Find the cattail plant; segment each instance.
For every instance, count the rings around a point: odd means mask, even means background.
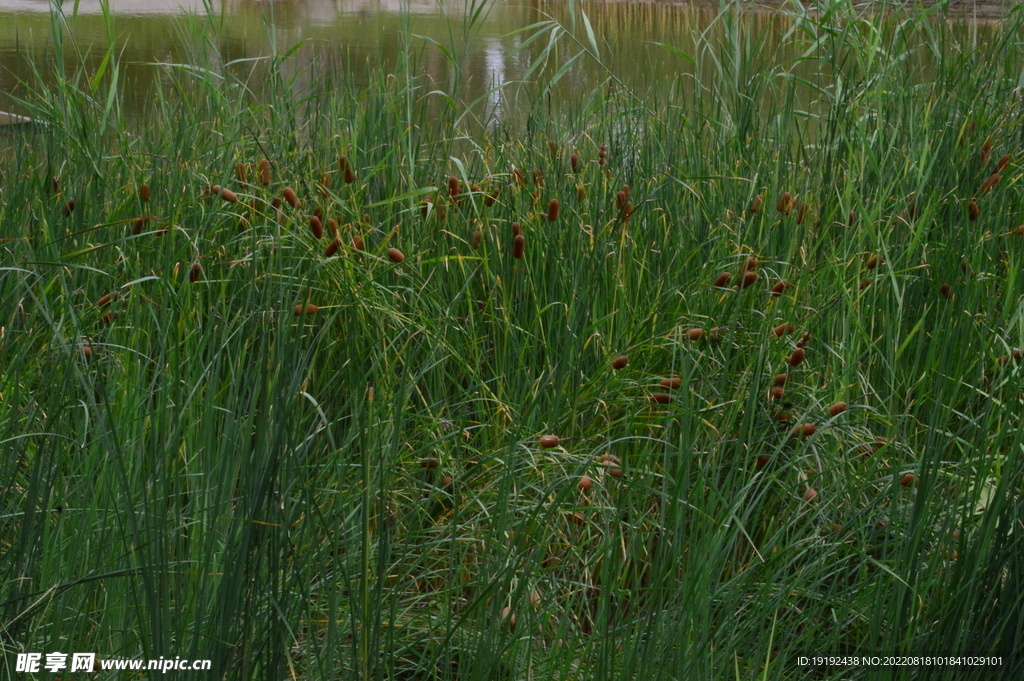
[[[553,435],[546,435],[539,438],[539,445],[541,448],[548,449],[553,448],[559,446],[560,442],[559,436]]]
[[[803,362],[806,357],[806,350],[803,348],[796,348],[792,353],[788,360],[788,364],[793,367],[797,367]]]
[[[982,146],[982,150],[980,156],[980,161],[983,165],[987,160],[987,159],[992,147],[992,144],[990,140],[986,140]]]
[[[797,224],[802,224],[804,221],[810,209],[810,204],[805,202],[801,203],[797,214],[796,221]]]
[[[773,297],[778,297],[782,295],[786,290],[793,285],[787,280],[781,280],[771,287],[770,295]]]
[[[671,390],[674,390],[680,388],[682,384],[682,381],[680,377],[673,377],[661,379],[659,383],[661,387]]]
[[[902,475],[899,480],[899,484],[904,487],[912,485],[915,481],[915,477],[913,473],[907,472]]]
[[[491,192],[486,195],[484,202],[485,207],[491,207],[495,202],[500,192],[500,187],[494,187]]]
[[[524,257],[525,247],[525,237],[521,234],[514,236],[513,247],[513,257],[517,259],[521,259]]]
[[[770,459],[769,455],[759,455],[756,460],[756,465],[755,463],[757,469],[761,469],[769,463]]]
[[[944,299],[948,299],[952,298],[952,287],[948,284],[942,284],[940,287],[940,294]]]
[[[104,325],[109,325],[115,319],[119,318],[119,313],[115,312],[107,312],[100,318],[100,323]]]
[[[431,470],[435,469],[439,467],[439,462],[435,459],[428,458],[426,459],[422,459],[420,464],[422,468]]]
[[[391,261],[396,264],[401,264],[405,259],[405,255],[398,249],[393,247],[388,249],[388,256]]]
[[[236,179],[240,184],[244,185],[248,184],[248,169],[246,165],[240,162],[235,164]]]
[[[740,289],[745,289],[753,285],[759,279],[758,275],[756,271],[747,271],[738,285]]]
[[[97,307],[104,307],[108,305],[111,301],[117,300],[121,298],[121,294],[117,291],[106,294],[98,299],[96,303]]]
[[[616,194],[617,208],[621,210],[625,205],[627,200],[627,196],[625,192],[620,190]]]
[[[866,268],[870,270],[874,270],[878,265],[880,261],[878,255],[872,255],[869,259],[866,264]]]
[[[785,392],[784,388],[779,386],[773,386],[769,392],[769,400],[780,400],[784,398]]]
[[[460,183],[456,177],[450,176],[448,179],[448,190],[450,199],[457,205],[460,201],[461,196]]]
[[[625,205],[622,210],[621,217],[620,219],[622,223],[627,223],[633,211],[633,205],[631,201],[627,201]]]
[[[580,166],[580,158],[578,153],[573,153],[570,157],[570,165],[573,172],[579,172]]]
[[[740,273],[743,274],[747,272],[756,270],[758,265],[758,261],[756,257],[751,256],[747,258],[741,268]]]
[[[357,234],[354,234],[351,241],[351,245],[353,249],[360,251],[365,251],[365,245],[363,240],[361,236]]]
[[[549,140],[548,145],[551,157],[553,162],[557,160],[557,146],[554,140]]]
[[[613,360],[611,364],[612,368],[616,370],[620,370],[624,368],[628,365],[628,358],[625,356],[618,356]]]
[[[780,198],[776,205],[777,212],[788,214],[791,209],[792,196],[790,192],[785,192]]]
[[[533,172],[533,182],[535,187],[540,188],[544,186],[544,179],[542,171],[536,168]]]
[[[833,417],[837,416],[847,411],[847,403],[843,401],[840,401],[830,406],[828,411],[830,416]]]
[[[582,476],[577,485],[578,489],[582,492],[588,492],[591,488],[593,483],[591,479],[588,475]]]
[[[202,268],[200,262],[196,262],[191,265],[190,270],[189,278],[191,283],[195,283],[198,282],[202,275]]]
[[[335,237],[331,242],[325,249],[325,258],[329,258],[332,257],[338,253],[340,246],[340,241]]]
[[[585,200],[586,194],[584,187],[582,185],[577,187],[577,200],[580,204]]]
[[[517,222],[513,222],[511,227],[513,238],[522,234],[521,223]]]
[[[847,223],[848,227],[853,227],[858,219],[858,215],[854,210],[850,210],[848,216],[848,221]]]
[[[973,199],[968,204],[968,216],[970,221],[976,221],[980,216],[980,210],[977,204]]]
[[[472,249],[477,250],[482,242],[483,236],[481,230],[475,230],[471,238],[470,245]]]
[[[671,395],[662,393],[657,393],[651,395],[649,399],[651,403],[664,405],[672,402],[672,398]]]
[[[293,208],[297,208],[299,204],[297,196],[293,189],[290,187],[285,187],[282,191],[282,195],[285,201]]]
[[[137,218],[134,222],[132,232],[135,235],[139,235],[142,231],[144,227],[149,221],[152,218],[145,216]]]
[[[773,382],[775,386],[780,387],[784,387],[788,380],[788,374],[779,374],[774,377]]]
[[[320,177],[319,186],[319,192],[322,197],[325,198],[329,197],[331,184],[330,176],[327,172],[323,172]]]
[[[549,203],[547,209],[547,218],[549,222],[555,222],[558,217],[560,205],[558,199],[552,199]]]
[[[65,218],[69,217],[75,209],[76,206],[75,201],[72,197],[65,204],[62,209],[62,213]]]
[[[732,274],[728,272],[723,272],[715,279],[713,283],[713,287],[718,288],[726,288],[730,282],[732,278]]]
[[[1002,175],[997,172],[993,172],[985,181],[978,192],[983,195],[989,192],[1001,179]]]
[[[750,206],[750,213],[756,213],[760,211],[762,207],[763,203],[763,195],[760,194],[755,197]]]
[[[148,202],[150,199],[150,188],[148,184],[144,183],[139,186],[138,193],[140,202]]]
[[[796,343],[796,348],[800,349],[804,348],[809,341],[811,340],[812,336],[809,332],[804,332],[801,337]]]
[[[323,236],[323,229],[321,221],[319,217],[315,215],[310,217],[309,223],[311,231],[313,236],[316,240],[320,240]]]
[[[271,165],[269,159],[263,158],[260,163],[261,183],[264,186],[269,186],[271,183]]]
[[[781,337],[786,334],[794,332],[796,328],[795,324],[791,323],[783,323],[773,329],[773,334],[777,337]]]
[[[812,503],[816,501],[818,496],[817,492],[814,488],[808,487],[805,491],[803,496],[804,500],[808,503]]]
[[[701,328],[692,328],[686,331],[686,336],[689,341],[695,342],[703,339],[704,335],[704,330]]]
[[[58,193],[60,190],[60,181],[58,176],[54,175],[51,179],[51,183],[50,186],[52,193]]]
[[[1000,173],[1010,163],[1012,159],[1011,155],[1007,154],[1002,157],[997,164],[994,173]]]
[[[313,216],[318,217],[316,218],[321,219],[323,214],[322,208],[320,206],[316,206],[313,211]]]
[[[871,279],[868,279],[861,281],[858,288],[862,290],[868,287],[872,284],[872,280]]]
[[[315,315],[318,311],[319,308],[315,305],[311,304],[297,304],[294,309],[294,316],[311,315]]]
[[[81,351],[82,355],[86,362],[91,361],[93,354],[92,346],[87,343],[83,343],[81,347]]]
[[[513,182],[517,188],[522,188],[526,186],[526,181],[524,173],[518,168],[512,168],[512,176]]]
[[[798,424],[793,430],[793,434],[804,437],[808,437],[816,433],[816,426],[812,423],[804,423],[802,424]]]

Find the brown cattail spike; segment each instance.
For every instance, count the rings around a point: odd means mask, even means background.
[[[619,190],[616,195],[617,207],[621,210],[625,206],[627,199],[626,192]]]
[[[1001,172],[1011,161],[1012,159],[1011,155],[1008,154],[1003,156],[997,164],[994,172],[997,173]]]
[[[672,399],[671,395],[667,394],[659,393],[650,396],[650,402],[658,404],[667,404],[671,403]]]
[[[760,211],[762,207],[763,203],[763,195],[757,195],[752,202],[750,208],[750,213],[756,213]]]
[[[743,274],[747,272],[756,270],[758,263],[758,261],[756,257],[751,256],[746,259],[742,267],[740,273]]]
[[[521,234],[514,236],[513,247],[513,257],[517,259],[521,259],[524,257],[525,249],[525,237]]]
[[[287,187],[282,190],[282,195],[284,199],[292,208],[296,208],[299,204],[298,199],[294,191],[291,187]]]
[[[311,315],[315,315],[318,311],[318,306],[311,304],[302,305],[304,304],[297,304],[294,309],[294,316]]]
[[[948,284],[942,284],[940,287],[940,295],[944,298],[949,300],[952,296],[952,287]]]
[[[849,227],[853,227],[856,223],[858,216],[854,210],[850,210],[848,216],[848,223],[847,223]]]
[[[325,197],[329,196],[331,183],[330,180],[330,176],[326,171],[321,174],[319,185],[320,185],[320,192],[321,196]]]
[[[553,448],[559,446],[560,442],[560,438],[555,435],[546,435],[539,438],[539,446],[546,449]]]
[[[758,279],[758,275],[756,271],[747,271],[744,275],[742,279],[739,284],[739,288],[745,289],[753,285]]]
[[[557,145],[553,140],[549,140],[548,145],[551,157],[553,161],[557,160]]]
[[[872,280],[869,279],[865,279],[867,280],[863,280],[859,285],[859,288],[862,290],[868,287],[872,284]]]
[[[459,181],[456,177],[452,176],[448,178],[448,185],[449,195],[457,204],[461,194]]]
[[[74,210],[76,205],[74,198],[68,200],[62,209],[62,213],[64,217],[69,217]]]
[[[340,246],[340,241],[335,237],[325,249],[325,257],[328,258],[332,257],[337,254]]]
[[[226,188],[222,187],[219,192],[219,195],[221,199],[228,203],[233,203],[237,202],[237,195],[232,191]]]
[[[662,387],[670,390],[674,390],[680,388],[682,384],[681,378],[677,377],[661,379],[659,383]]]
[[[780,400],[785,396],[785,391],[783,387],[777,386],[773,386],[769,392],[769,399],[776,400]]]
[[[806,350],[802,348],[796,348],[791,355],[788,360],[788,365],[795,367],[799,366],[804,360],[806,357]]]
[[[866,269],[872,270],[876,268],[879,263],[879,257],[876,255],[872,255],[869,259],[866,264]]]
[[[700,328],[690,328],[686,333],[687,339],[690,341],[698,341],[703,339],[704,335],[704,330]]]
[[[788,213],[792,199],[790,192],[785,192],[779,200],[777,204],[777,211],[780,213]]]
[[[365,251],[365,245],[363,240],[360,235],[356,234],[357,235],[353,235],[351,244],[354,249],[360,251]]]
[[[558,199],[552,199],[549,203],[547,209],[547,218],[549,222],[553,222],[557,220],[559,212],[560,205]]]
[[[731,273],[727,272],[723,272],[714,280],[713,286],[717,288],[723,288],[727,287],[732,277]]]
[[[241,184],[248,184],[248,170],[245,164],[241,163],[236,163],[235,169],[237,181]]]
[[[907,472],[909,473],[905,473],[900,477],[899,482],[901,486],[906,487],[911,485],[915,482],[915,477],[913,473]]]
[[[577,189],[577,198],[578,202],[582,203],[585,199],[586,194],[583,186],[579,186]]]
[[[264,158],[261,162],[260,166],[261,178],[261,182],[263,186],[269,186],[271,183],[271,166],[268,159]]]
[[[612,365],[613,369],[618,370],[625,368],[628,364],[628,358],[625,356],[619,356],[612,361]]]
[[[830,406],[828,411],[831,417],[834,417],[847,411],[847,402],[840,401]]]
[[[403,262],[405,258],[404,254],[400,250],[393,247],[388,249],[388,256],[390,260],[394,263],[399,264]]]
[[[773,297],[778,297],[782,295],[787,289],[791,287],[791,283],[787,280],[781,280],[772,287],[770,295]]]
[[[521,188],[525,186],[526,182],[525,176],[521,169],[516,168],[512,168],[512,175],[513,181],[516,187]]]
[[[813,488],[808,487],[803,494],[805,502],[812,503],[816,501],[818,495],[817,491]]]
[[[580,158],[577,153],[573,153],[570,157],[570,165],[573,172],[578,172],[580,167]]]
[[[988,177],[982,185],[979,192],[981,194],[986,194],[1002,179],[1002,175],[997,172],[994,172]]]
[[[521,235],[522,233],[521,223],[517,222],[512,222],[512,233],[514,237]]]
[[[346,155],[340,155],[338,160],[339,170],[340,174],[344,174],[351,169]]]
[[[793,431],[794,434],[799,436],[808,437],[815,434],[816,430],[816,426],[812,423],[804,423],[796,426]]]
[[[586,475],[581,477],[578,483],[578,489],[582,492],[588,492],[591,488],[593,483],[590,477]]]
[[[144,183],[139,186],[139,198],[141,202],[148,202],[150,199],[150,188],[148,184]]]
[[[355,180],[355,176],[353,171],[351,167],[346,167],[344,174],[344,180],[346,184],[353,184]]]
[[[320,240],[323,236],[323,229],[322,224],[320,218],[315,215],[313,215],[310,219],[309,223],[313,236],[316,240]]]
[[[533,170],[533,181],[535,186],[539,188],[544,186],[544,180],[543,173],[538,169]]]
[[[200,263],[196,262],[191,265],[189,278],[191,283],[196,283],[201,278],[202,274],[202,268]]]
[[[976,202],[972,200],[968,205],[968,216],[970,221],[976,221],[980,216],[980,210]]]
[[[797,214],[796,220],[797,224],[802,224],[808,213],[810,209],[810,204],[805,202],[801,204]]]
[[[796,328],[795,324],[791,323],[783,323],[773,329],[773,334],[777,337],[781,337],[786,334],[794,332]]]

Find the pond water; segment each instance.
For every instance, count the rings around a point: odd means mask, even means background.
[[[562,91],[571,93],[590,89],[613,74],[627,87],[639,88],[695,71],[692,62],[662,45],[667,44],[690,56],[697,50],[697,36],[714,23],[720,12],[718,5],[635,2],[569,3],[532,0],[492,0],[473,21],[474,5],[426,0],[283,0],[275,2],[228,0],[214,4],[175,0],[111,0],[109,21],[99,0],[64,1],[62,18],[55,14],[51,0],[0,0],[0,110],[24,113],[16,98],[29,96],[28,83],[34,82],[32,62],[43,72],[43,81],[53,83],[52,63],[55,50],[54,31],[62,25],[64,63],[69,72],[84,63],[86,73],[96,73],[113,40],[124,79],[123,93],[128,116],[138,115],[151,99],[164,63],[236,62],[284,52],[303,42],[288,64],[302,86],[304,73],[314,61],[326,59],[346,65],[358,83],[372,64],[394,65],[405,43],[417,55],[417,68],[444,88],[458,78],[467,101],[486,94],[493,85],[521,79],[547,45],[547,35],[522,47],[533,31],[518,31],[545,20],[557,20],[579,40],[561,39],[548,75],[590,43],[580,7],[591,23],[601,61],[584,54],[562,78]],[[737,17],[747,30],[765,40],[755,47],[768,62],[783,63],[800,55],[784,38],[792,20],[775,10],[747,5]],[[208,38],[208,50],[201,58],[194,51],[198,31]],[[457,56],[458,74],[442,50],[435,41]],[[821,76],[808,65],[807,77]]]

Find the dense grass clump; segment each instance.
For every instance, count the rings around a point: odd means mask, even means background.
[[[211,658],[214,679],[872,679],[876,668],[799,666],[799,655],[996,655],[1002,666],[915,667],[920,678],[1019,678],[1024,652],[1023,364],[1024,298],[1021,180],[1021,22],[1007,19],[981,40],[935,13],[861,15],[842,3],[819,15],[792,14],[788,39],[804,57],[774,62],[758,33],[728,8],[696,39],[692,74],[638,91],[614,78],[559,99],[568,58],[602,62],[585,15],[533,25],[534,81],[501,90],[505,120],[422,78],[408,43],[393,73],[372,72],[363,90],[328,65],[299,89],[281,56],[269,59],[258,83],[234,64],[218,71],[165,67],[167,88],[139,123],[120,119],[117,77],[67,79],[25,101],[47,125],[12,139],[2,157],[0,280],[0,618],[4,651],[95,651],[100,658]]]

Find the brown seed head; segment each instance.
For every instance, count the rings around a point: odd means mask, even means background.
[[[538,169],[533,170],[533,182],[535,186],[539,188],[544,186],[544,180],[543,173]]]
[[[430,458],[421,460],[421,467],[427,469],[435,469],[439,467],[439,462],[435,459],[431,459]]]
[[[148,184],[144,183],[139,186],[139,198],[141,202],[148,202],[150,199],[150,188]]]
[[[315,215],[313,215],[310,219],[309,223],[313,236],[316,240],[320,240],[323,236],[323,229],[322,224],[320,218]]]
[[[813,488],[808,487],[804,493],[804,500],[809,503],[815,502],[818,495],[817,491]]]
[[[982,147],[982,151],[980,156],[980,160],[983,164],[987,159],[988,155],[991,151],[992,145],[991,141],[986,140]]]
[[[615,358],[612,362],[612,367],[616,370],[620,370],[624,368],[628,365],[628,358],[625,356],[620,356]]]
[[[661,379],[659,383],[664,388],[671,390],[678,389],[682,383],[681,378],[677,377],[672,377],[670,378]]]
[[[915,477],[913,473],[907,472],[902,475],[899,480],[900,485],[904,487],[909,486],[915,482]]]
[[[851,210],[848,215],[848,223],[847,223],[849,227],[853,227],[857,220],[858,216],[856,212]]]
[[[774,377],[773,381],[774,385],[779,387],[783,387],[787,384],[788,378],[788,374],[779,374]]]
[[[791,355],[788,360],[788,365],[795,367],[799,366],[804,360],[806,357],[806,350],[803,348],[796,348]]]
[[[995,171],[997,173],[1001,172],[1011,161],[1012,159],[1011,155],[1007,154],[1002,157],[997,164]]]
[[[650,396],[650,402],[657,404],[667,404],[671,403],[672,399],[671,395],[667,394],[657,393]]]
[[[82,355],[87,362],[91,361],[93,354],[93,350],[89,344],[83,344],[81,348]]]
[[[356,250],[361,251],[365,251],[365,245],[363,240],[361,236],[357,234],[352,236],[351,246]]]
[[[879,255],[872,255],[869,259],[866,264],[866,269],[872,270],[876,268],[879,263]]]
[[[760,211],[762,207],[763,203],[763,195],[758,194],[754,199],[750,207],[750,213],[756,213]]]
[[[294,316],[311,315],[315,315],[318,311],[318,306],[311,304],[297,304],[294,309]]]
[[[840,401],[830,406],[828,411],[831,417],[834,417],[847,411],[847,402]]]
[[[815,424],[811,423],[804,423],[796,426],[793,431],[794,434],[804,437],[808,437],[815,434],[816,430]]]
[[[577,200],[582,203],[585,199],[586,194],[583,186],[579,186],[577,189]]]
[[[539,438],[539,446],[546,449],[555,447],[559,446],[560,442],[560,438],[555,435],[546,435]]]
[[[549,140],[548,145],[551,157],[553,161],[557,159],[557,145],[553,140]]]
[[[869,279],[865,279],[867,280],[863,280],[859,285],[859,288],[862,290],[868,287],[872,284],[872,280]]]
[[[441,481],[441,486],[443,487],[447,487],[452,484],[453,480],[454,479],[450,476],[444,476]]]
[[[400,250],[393,247],[388,249],[388,256],[390,260],[394,263],[399,264],[403,262],[405,258],[404,254]]]
[[[578,153],[573,153],[570,157],[570,165],[573,172],[578,172],[580,167],[580,159]]]
[[[330,217],[327,221],[327,225],[332,237],[336,240],[338,237],[338,224],[336,220]]]
[[[448,185],[449,195],[457,204],[459,200],[461,193],[459,180],[456,177],[452,176],[448,178]]]
[[[944,298],[949,300],[952,296],[952,287],[948,284],[942,284],[940,287],[940,295]]]
[[[796,348],[804,348],[807,343],[812,339],[812,335],[808,332],[804,332],[801,337],[796,343]]]
[[[616,194],[617,207],[621,210],[625,205],[627,200],[627,196],[625,192],[620,190]]]
[[[800,204],[800,207],[796,219],[797,224],[802,224],[808,213],[811,205],[805,202]]]
[[[62,213],[64,217],[69,217],[75,209],[75,201],[73,198],[68,200],[62,209]]]
[[[783,323],[773,329],[773,334],[777,337],[781,337],[786,334],[794,332],[796,328],[795,324],[791,323]]]
[[[744,275],[742,279],[739,284],[739,289],[744,289],[749,287],[753,285],[759,279],[758,275],[756,271],[747,271]]]
[[[759,455],[756,460],[756,468],[760,469],[769,463],[770,459],[769,455]]]
[[[988,177],[982,185],[979,191],[980,194],[986,194],[1002,179],[1002,175],[996,172],[994,172]]]
[[[271,165],[267,158],[262,159],[260,164],[261,182],[263,186],[269,186],[271,183]]]
[[[609,476],[620,479],[624,476],[622,468],[616,465],[609,466],[607,471]]]
[[[237,181],[241,184],[247,184],[248,180],[248,169],[246,165],[242,163],[236,163],[235,169]]]
[[[775,386],[770,389],[769,394],[769,399],[774,400],[780,400],[784,398],[785,392],[784,388],[779,386]]]
[[[481,230],[476,230],[471,237],[470,245],[474,250],[478,249],[482,241],[483,236]]]
[[[339,172],[343,174],[350,169],[349,163],[346,155],[340,155],[338,160],[339,168]]]
[[[299,203],[296,194],[292,188],[287,187],[282,190],[282,195],[285,201],[293,208],[298,207]]]
[[[790,192],[785,192],[782,196],[777,203],[777,211],[781,213],[787,213],[791,203],[792,197]]]
[[[323,172],[320,177],[319,186],[320,191],[320,195],[325,198],[329,196],[329,192],[331,185],[330,176],[327,172]]]
[[[485,207],[491,207],[495,202],[500,192],[500,187],[496,187],[485,197],[484,202]]]
[[[198,282],[202,275],[202,268],[200,263],[196,262],[191,265],[189,278],[191,283],[195,283]]]
[[[344,180],[346,184],[353,184],[355,180],[354,172],[351,167],[346,167],[344,174]]]
[[[692,328],[686,331],[686,336],[689,341],[698,341],[704,339],[704,330],[701,328]]]
[[[714,280],[713,286],[717,288],[723,288],[727,287],[732,278],[732,274],[728,272],[723,272]]]
[[[588,492],[591,488],[593,483],[591,478],[587,475],[583,475],[579,481],[577,487],[582,492]]]
[[[553,222],[557,220],[559,212],[560,205],[558,199],[553,199],[548,203],[547,214],[547,218],[549,222]]]
[[[98,299],[96,303],[98,307],[104,307],[114,300],[120,299],[121,295],[119,292],[113,292],[105,295]]]
[[[980,210],[976,202],[971,200],[968,205],[968,216],[970,221],[976,221],[980,216]]]
[[[515,185],[519,188],[523,188],[526,184],[526,180],[525,175],[521,170],[517,168],[512,168],[512,178]]]
[[[782,295],[786,290],[792,286],[788,280],[781,280],[772,287],[770,295],[773,297],[778,297]]]
[[[743,274],[749,271],[755,271],[758,265],[758,261],[756,257],[751,256],[747,258],[741,268],[740,273]]]
[[[325,258],[329,258],[334,256],[338,253],[340,246],[340,241],[335,237],[326,248],[325,251]]]
[[[514,237],[513,244],[513,257],[517,259],[521,259],[524,257],[525,249],[525,237],[521,234],[519,234]]]

